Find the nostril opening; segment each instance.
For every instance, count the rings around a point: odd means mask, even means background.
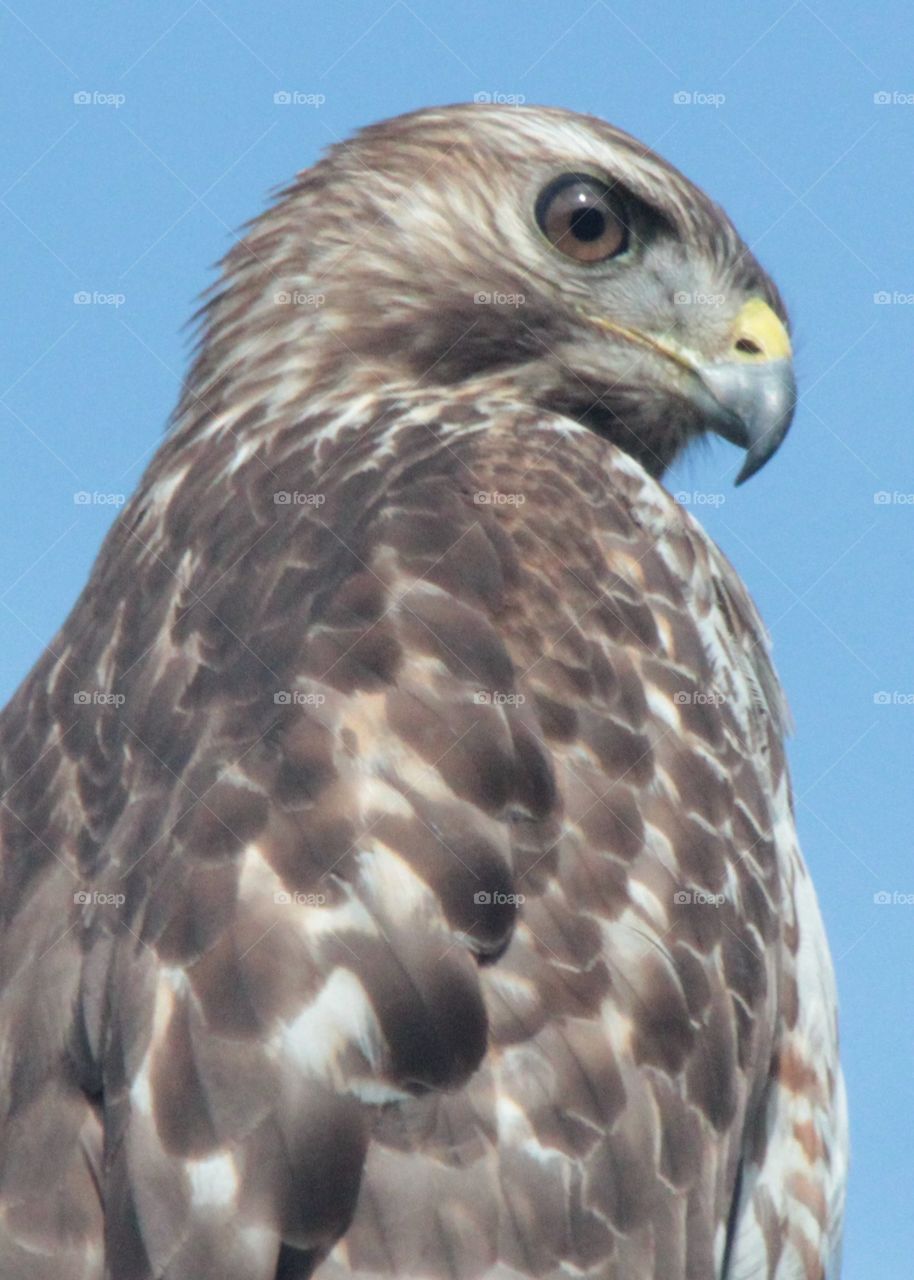
[[[735,345],[736,350],[742,353],[753,355],[762,355],[762,349],[758,343],[751,339],[743,337],[739,339]]]

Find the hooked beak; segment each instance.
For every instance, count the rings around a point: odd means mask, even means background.
[[[667,338],[658,338],[616,324],[603,318],[590,317],[602,327],[654,351],[676,363],[688,376],[687,393],[704,417],[709,429],[748,452],[735,484],[742,484],[767,462],[783,441],[791,422],[797,399],[790,340],[784,325],[766,301],[754,296],[743,305],[734,322],[726,354],[720,360],[697,360],[694,352],[679,348]]]
[[[747,455],[735,483],[739,485],[756,473],[778,449],[790,426],[796,403],[796,383],[792,365],[790,340],[783,324],[766,302],[754,297],[744,305],[735,322],[729,358],[695,366],[695,371],[710,396],[709,426],[727,440],[747,450]]]

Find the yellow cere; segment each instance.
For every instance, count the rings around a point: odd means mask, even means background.
[[[734,324],[734,345],[745,343],[745,348],[737,348],[740,357],[747,360],[764,361],[792,358],[791,342],[785,326],[772,309],[763,299],[756,297],[747,301],[741,309]]]

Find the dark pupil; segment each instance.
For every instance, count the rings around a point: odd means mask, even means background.
[[[602,236],[606,228],[606,216],[597,206],[573,211],[568,227],[578,241],[590,242],[596,240]]]

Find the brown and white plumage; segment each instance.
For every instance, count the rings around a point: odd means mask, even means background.
[[[787,427],[746,417],[755,371],[782,362],[779,296],[718,208],[659,159],[602,122],[554,110],[455,107],[420,113],[367,130],[302,176],[231,252],[172,431],[109,537],[76,609],[0,720],[4,801],[0,953],[0,1274],[13,1280],[255,1280],[611,1278],[807,1280],[837,1275],[846,1141],[832,974],[814,893],[797,847],[783,749],[785,711],[761,623],[734,569],[657,481],[678,450],[710,428],[739,437],[725,404],[739,407],[756,468]],[[532,214],[538,191],[565,172],[624,188],[631,246],[618,261],[582,265],[547,243]],[[764,309],[765,324],[741,328],[746,304]],[[722,302],[680,307],[677,292]]]

